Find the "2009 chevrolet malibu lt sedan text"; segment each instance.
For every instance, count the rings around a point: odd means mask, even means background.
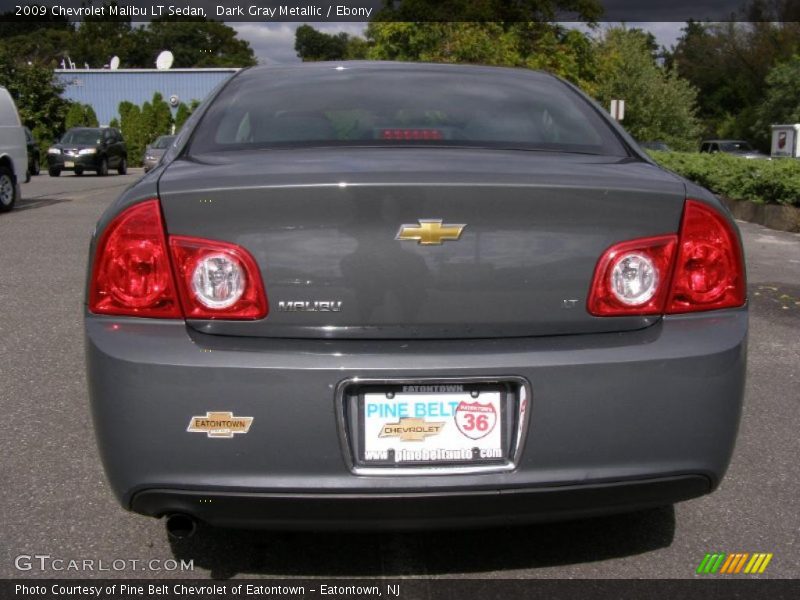
[[[283,528],[390,528],[504,524],[591,515],[666,504],[710,493],[724,476],[734,445],[744,392],[747,328],[744,263],[738,231],[729,214],[712,194],[656,166],[603,110],[571,85],[542,72],[469,66],[347,62],[246,69],[225,82],[192,116],[159,165],[113,203],[98,223],[90,250],[85,321],[88,375],[98,445],[113,490],[125,508],[151,516],[171,516],[177,533],[200,521],[219,526]]]

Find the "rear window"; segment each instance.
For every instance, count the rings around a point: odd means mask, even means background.
[[[175,136],[161,136],[153,143],[152,148],[157,149],[164,149],[168,148],[173,141]]]
[[[749,143],[742,141],[733,141],[731,142],[725,142],[720,144],[721,148],[725,152],[749,152],[753,150]]]
[[[61,143],[66,144],[81,144],[90,145],[99,143],[102,138],[102,132],[99,130],[90,130],[71,130],[66,133],[61,140]]]
[[[618,155],[627,155],[624,147],[611,129],[586,101],[558,80],[539,74],[511,70],[453,69],[367,69],[356,67],[311,70],[258,70],[246,72],[232,80],[214,101],[195,132],[189,150],[190,154],[299,146],[430,145],[491,147]]]

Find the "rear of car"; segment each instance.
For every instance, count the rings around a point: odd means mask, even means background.
[[[6,88],[0,86],[0,212],[10,211],[20,197],[20,184],[26,179],[27,155],[25,133],[20,121],[18,113],[12,97]]]
[[[675,502],[708,493],[718,485],[730,459],[741,410],[746,352],[745,276],[740,241],[730,216],[712,195],[657,167],[592,102],[566,83],[545,74],[519,70],[435,65],[324,63],[292,68],[256,68],[235,76],[194,114],[158,167],[116,201],[99,223],[91,248],[86,314],[87,364],[97,438],[111,485],[124,507],[151,516],[176,515],[224,526],[387,528],[497,524],[605,513]]]

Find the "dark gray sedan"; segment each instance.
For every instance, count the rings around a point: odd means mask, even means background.
[[[88,375],[97,440],[111,485],[124,508],[166,520],[171,534],[187,535],[198,521],[221,526],[284,528],[392,528],[503,524],[600,514],[672,503],[709,493],[719,485],[731,456],[740,416],[745,373],[747,326],[744,261],[738,231],[730,215],[712,194],[656,166],[601,108],[571,85],[539,71],[467,66],[347,62],[247,69],[232,77],[194,113],[158,166],[114,202],[98,223],[91,247],[85,321]]]

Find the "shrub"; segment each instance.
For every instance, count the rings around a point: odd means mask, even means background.
[[[650,152],[652,158],[662,166],[707,188],[719,195],[738,200],[748,200],[758,202],[800,206],[800,161],[792,159],[765,160],[757,159],[747,159],[720,153],[710,154],[671,152]]]

